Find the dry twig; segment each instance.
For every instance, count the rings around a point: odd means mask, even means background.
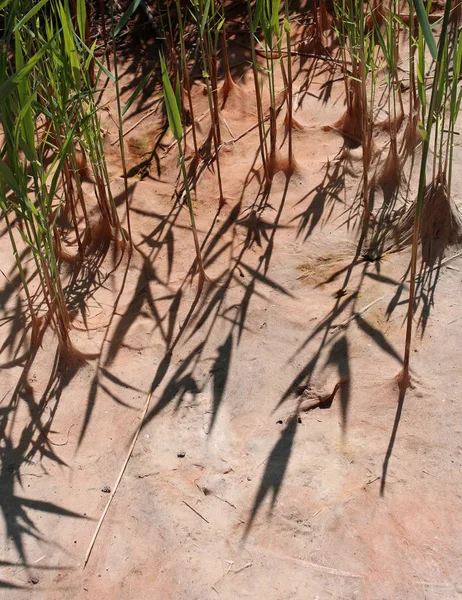
[[[152,394],[151,390],[147,396],[140,422],[134,436],[127,455],[125,459],[117,479],[98,523],[95,531],[89,545],[83,564],[83,568],[85,568],[95,543],[96,539],[101,528],[102,524],[117,490],[123,475],[132,453],[145,419],[149,406]]]

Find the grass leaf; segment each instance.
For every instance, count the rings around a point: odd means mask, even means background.
[[[124,116],[139,95],[141,91],[145,87],[152,76],[154,71],[152,70],[143,78],[133,92],[125,105],[122,110],[122,116]]]
[[[77,18],[80,35],[81,39],[85,39],[86,21],[87,16],[86,13],[86,0],[77,0]]]
[[[423,0],[413,0],[414,8],[415,8],[418,20],[430,52],[434,60],[437,60],[438,50],[437,52],[437,47],[431,28]]]
[[[20,190],[18,186],[17,182],[13,174],[7,164],[0,157],[0,174],[1,176],[12,190],[19,196],[20,194]]]
[[[177,142],[180,142],[183,136],[181,119],[176,97],[174,92],[168,75],[164,58],[162,54],[159,54],[161,63],[162,79],[164,90],[164,95],[169,126]]]
[[[50,0],[40,0],[36,5],[32,7],[16,25],[13,29],[13,33],[22,28],[24,24],[32,18],[35,14],[41,10],[41,8]]]
[[[133,0],[132,2],[119,21],[117,25],[114,30],[113,37],[117,37],[123,29],[130,18],[131,18],[138,8],[142,0]]]
[[[51,44],[51,41],[40,48],[36,54],[25,64],[23,68],[7,79],[0,87],[0,102],[3,102],[8,95],[18,86],[20,82],[24,80],[42,57],[48,50]]]

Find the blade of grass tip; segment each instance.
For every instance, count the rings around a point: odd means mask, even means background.
[[[114,76],[97,57],[94,53],[94,50],[95,44],[90,48],[82,41],[84,40],[80,40],[80,42],[83,48],[84,49],[88,52],[90,57],[94,60],[103,73],[113,82],[115,82],[115,78]]]
[[[114,37],[117,37],[123,29],[128,21],[133,15],[136,11],[141,3],[141,0],[133,0],[132,2],[120,19],[117,25],[114,29],[114,34],[113,32]]]
[[[74,84],[77,89],[81,89],[81,75],[79,58],[74,38],[74,32],[69,13],[64,8],[62,4],[60,4],[58,10],[63,31],[64,41],[64,48],[69,60],[74,79]]]
[[[270,24],[273,31],[276,33],[279,26],[279,19],[280,1],[282,0],[273,0],[272,5],[272,11],[271,20]]]
[[[264,7],[263,2],[264,4],[264,0],[257,0],[256,4],[254,8],[254,13],[252,18],[250,24],[251,33],[254,34],[258,28],[261,22],[262,18],[262,12]]]
[[[77,19],[80,36],[83,39],[85,39],[87,14],[86,13],[86,0],[77,0]]]
[[[94,40],[94,41],[90,48],[89,49],[89,53],[86,59],[84,64],[85,66],[85,70],[88,70],[90,63],[92,60],[92,55],[93,55],[97,44],[97,40]]]
[[[22,108],[17,118],[17,123],[21,123],[24,128],[25,136],[29,146],[34,147],[34,125],[32,115],[30,108],[34,98],[34,94],[30,92],[28,79],[24,78],[18,85],[18,94]],[[16,69],[19,70],[24,66],[24,60],[21,45],[19,31],[15,33],[15,49]]]
[[[148,82],[152,76],[154,71],[152,70],[143,78],[135,89],[126,103],[122,110],[122,116],[124,116],[128,110],[129,110],[133,103],[138,97],[142,89],[144,89]]]
[[[164,95],[169,126],[177,142],[181,141],[183,134],[180,114],[177,100],[168,75],[164,57],[161,53],[159,53],[161,65],[162,79],[164,90]]]
[[[33,55],[20,71],[9,77],[0,87],[0,102],[3,102],[5,99],[30,72],[42,57],[48,50],[52,43],[52,40],[39,49],[36,54]]]
[[[44,5],[50,1],[48,0],[40,0],[40,2],[31,8],[21,20],[17,23],[13,29],[13,33],[22,28],[24,24],[28,22],[37,12],[39,12]],[[4,7],[0,6],[0,10]]]
[[[200,34],[202,37],[204,33],[207,20],[210,7],[210,0],[206,0],[206,3],[204,8],[200,25]]]
[[[437,61],[438,52],[436,43],[431,28],[423,0],[413,0],[413,4],[416,11],[417,17],[428,47],[433,59]]]

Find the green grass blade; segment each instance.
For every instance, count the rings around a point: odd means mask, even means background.
[[[276,33],[279,26],[279,16],[280,4],[280,0],[272,0],[272,9],[271,22],[271,26],[274,32]]]
[[[94,41],[92,45],[89,49],[89,53],[85,61],[85,70],[88,70],[90,64],[92,59],[92,55],[93,55],[97,44],[97,40],[94,40]]]
[[[433,59],[437,60],[438,51],[434,36],[433,35],[423,0],[413,0],[414,7],[419,21],[420,26]]]
[[[20,137],[19,140],[19,145],[20,147],[23,151],[28,161],[31,163],[35,160],[34,153],[32,152],[34,152],[31,148],[26,142],[24,138]]]
[[[22,69],[7,79],[0,87],[0,102],[3,102],[8,95],[18,86],[20,82],[24,80],[42,57],[48,50],[51,44],[51,41],[40,48],[36,54],[26,63]]]
[[[17,183],[16,179],[7,164],[0,157],[0,174],[3,179],[14,192],[20,197],[21,193]]]
[[[181,118],[176,97],[174,92],[168,75],[164,58],[162,54],[160,54],[161,67],[162,73],[162,79],[164,90],[164,95],[169,126],[177,142],[180,142],[183,136]]]
[[[264,6],[264,0],[257,0],[256,3],[253,16],[251,20],[251,33],[255,33],[260,23],[262,18],[262,14]]]
[[[131,18],[138,8],[142,0],[133,0],[132,2],[119,21],[117,25],[114,30],[113,37],[117,37],[123,29],[130,18]]]
[[[210,0],[206,0],[205,6],[203,12],[200,28],[200,35],[203,36],[205,29],[205,27],[207,20],[210,7]]]
[[[86,21],[87,17],[86,10],[86,0],[77,0],[77,20],[81,39],[85,39]]]
[[[61,3],[59,6],[59,13],[63,30],[65,51],[69,59],[74,79],[74,84],[77,89],[81,89],[81,77],[79,56],[77,50],[74,39],[74,32],[69,14],[64,8]]]
[[[76,125],[70,129],[70,130],[62,146],[56,168],[54,172],[49,191],[48,196],[50,200],[53,199],[59,180],[63,166],[67,156],[68,150],[74,138]],[[51,171],[49,169],[48,173]]]
[[[16,25],[13,29],[14,34],[17,30],[22,28],[24,24],[28,22],[37,12],[39,12],[44,5],[50,1],[48,0],[40,0],[40,2],[31,8],[24,16]],[[2,7],[3,6],[0,6],[0,11]]]
[[[181,86],[180,81],[179,72],[177,71],[175,86],[175,96],[177,105],[181,115]]]
[[[84,42],[80,42],[82,43],[82,47],[88,52],[91,57],[108,78],[113,82],[115,82],[115,78],[114,76],[97,57],[94,53],[93,49],[94,49],[95,45],[92,45],[92,46],[91,50]]]
[[[139,95],[141,91],[146,85],[152,76],[154,71],[152,70],[142,79],[131,95],[127,102],[123,108],[122,113],[123,117],[130,108]]]

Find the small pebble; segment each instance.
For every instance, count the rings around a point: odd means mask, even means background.
[[[110,487],[109,486],[105,486],[100,490],[104,493],[110,493],[111,491]]]
[[[32,576],[30,580],[32,584],[36,585],[37,584],[39,583],[39,578],[36,576]]]
[[[183,451],[179,452],[177,454],[178,459],[179,458],[184,458],[186,453]]]

